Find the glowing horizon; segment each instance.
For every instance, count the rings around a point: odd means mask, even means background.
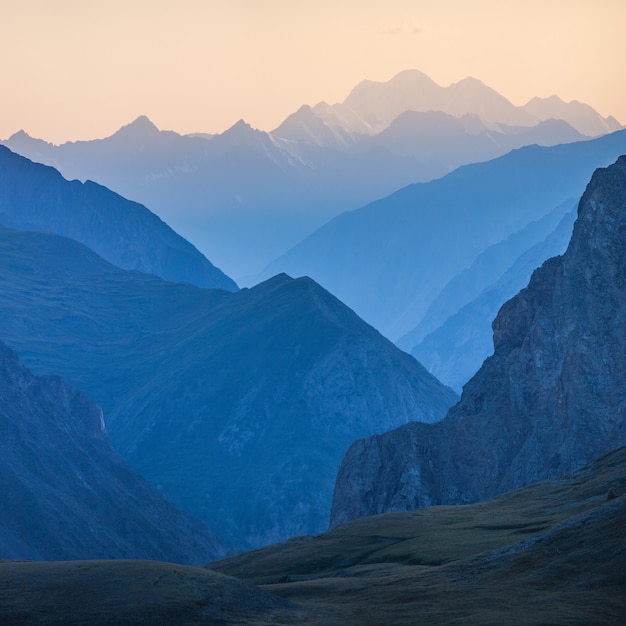
[[[107,136],[144,114],[161,129],[188,132],[221,133],[242,118],[255,128],[270,131],[304,104],[341,102],[361,80],[386,81],[405,69],[418,69],[444,87],[471,75],[519,106],[536,96],[558,95],[564,101],[578,100],[626,124],[626,96],[623,89],[621,62],[626,56],[626,43],[619,29],[626,20],[626,4],[621,0],[531,0],[525,3],[488,0],[427,2],[410,0],[317,2],[313,8],[289,0],[196,0],[123,2],[119,0],[0,0],[0,21],[4,26],[0,46],[4,61],[0,69],[3,96],[0,100],[0,138],[5,139],[19,130],[54,143]]]

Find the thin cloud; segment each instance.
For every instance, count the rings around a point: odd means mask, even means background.
[[[391,35],[420,35],[424,34],[430,30],[429,26],[405,23],[400,25],[392,25],[383,27],[379,30],[382,34]]]

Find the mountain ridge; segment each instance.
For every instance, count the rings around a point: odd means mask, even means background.
[[[423,363],[428,370],[460,393],[462,387],[478,370],[483,361],[491,354],[493,347],[491,323],[495,318],[501,305],[513,296],[526,285],[535,268],[539,267],[544,260],[563,253],[567,247],[575,218],[575,208],[565,215],[553,231],[542,241],[529,248],[519,256],[497,281],[486,287],[477,297],[463,305],[460,309],[448,317],[444,323],[424,336],[422,340],[410,349],[410,353]]]
[[[421,320],[431,303],[449,280],[472,263],[485,248],[498,242],[547,213],[568,198],[580,197],[594,169],[609,164],[626,151],[626,131],[619,131],[599,138],[551,147],[525,146],[490,161],[462,166],[443,177],[429,182],[410,185],[354,211],[345,212],[328,222],[266,268],[260,278],[282,271],[292,275],[308,275],[341,299],[364,319],[394,341],[412,330]]]
[[[557,115],[571,124],[575,129],[584,134],[597,135],[618,130],[624,127],[612,117],[604,118],[584,104],[584,111],[576,100],[565,104],[561,99],[558,107],[553,100],[536,98],[521,107],[516,106],[503,96],[480,80],[470,76],[444,87],[439,85],[420,70],[405,70],[385,82],[365,80],[355,87],[341,104],[350,108],[379,132],[383,129],[398,115],[406,110],[420,111],[439,110],[459,117],[467,113],[474,113],[486,123],[529,126]],[[546,115],[546,106],[554,115]]]
[[[568,248],[562,256],[549,259],[533,273],[528,286],[502,306],[493,324],[494,352],[464,387],[460,401],[451,409],[443,421],[433,425],[410,424],[381,436],[355,442],[346,456],[339,472],[333,505],[332,526],[360,516],[385,511],[482,500],[518,487],[574,469],[623,442],[623,385],[626,369],[619,337],[626,308],[626,297],[623,265],[626,252],[621,234],[626,222],[626,156],[621,156],[612,166],[596,169],[579,203],[578,216]]]
[[[251,289],[230,292],[200,288],[110,266],[80,244],[48,234],[0,229],[0,335],[37,374],[58,372],[102,406],[112,442],[124,459],[179,507],[206,521],[228,545],[242,549],[326,527],[335,475],[344,452],[357,436],[388,429],[410,419],[439,420],[458,396],[433,378],[413,357],[402,352],[309,278],[292,279],[282,274]]]
[[[0,223],[10,227],[46,230],[73,238],[89,246],[101,256],[120,267],[153,273],[174,281],[187,281],[202,286],[235,290],[237,285],[218,269],[195,248],[144,206],[125,199],[103,186],[88,180],[84,183],[64,179],[59,171],[49,166],[36,163],[11,151],[4,146],[0,146]]]
[[[248,127],[241,120],[222,133],[205,138],[199,134],[183,136],[171,131],[155,131],[155,125],[142,116],[108,139],[67,143],[57,146],[15,135],[3,143],[27,157],[55,166],[69,179],[95,180],[107,187],[150,208],[234,278],[250,287],[262,269],[337,214],[358,208],[410,184],[433,180],[464,164],[494,158],[520,146],[532,143],[552,145],[585,138],[575,127],[576,115],[569,115],[570,123],[555,124],[537,118],[530,127],[515,125],[516,120],[480,120],[481,108],[463,106],[464,98],[457,94],[449,117],[462,122],[454,134],[447,134],[442,142],[425,126],[410,128],[412,141],[389,130],[390,123],[408,109],[421,108],[401,105],[383,128],[374,128],[344,102],[333,105],[321,102],[312,107],[304,105],[270,133]],[[456,90],[472,87],[472,81],[464,81]],[[421,112],[444,106],[433,103]]]

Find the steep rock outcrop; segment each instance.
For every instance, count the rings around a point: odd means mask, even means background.
[[[433,426],[413,423],[386,434],[356,442],[345,457],[337,479],[331,522],[332,526],[357,517],[392,510],[417,508],[433,504],[469,502],[484,499],[499,493],[572,470],[626,441],[626,369],[624,329],[626,318],[626,157],[620,157],[614,165],[596,171],[582,198],[570,245],[563,256],[552,258],[533,274],[528,286],[501,308],[494,323],[494,353],[465,387],[460,402],[452,408],[443,422]]]
[[[143,479],[132,472],[111,447],[102,417],[102,411],[85,396],[57,376],[35,377],[19,362],[16,354],[0,341],[0,430],[3,450],[0,463],[0,558],[51,560],[113,558],[157,559],[187,563],[201,563],[224,555],[224,549],[208,529],[198,521],[177,510]]]

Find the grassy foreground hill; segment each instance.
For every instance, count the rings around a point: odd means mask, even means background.
[[[198,568],[143,561],[110,561],[61,563],[0,563],[0,621],[4,624],[118,623],[133,624],[318,624],[623,624],[626,618],[626,497],[626,445],[570,475],[539,483],[487,502],[463,506],[445,506],[365,518],[316,536],[296,538],[278,545],[246,553]]]
[[[318,536],[297,538],[282,544],[232,557],[210,565],[214,570],[259,584],[281,597],[296,602],[318,616],[310,623],[329,624],[591,624],[624,623],[626,616],[626,499],[622,496],[607,501],[608,493],[623,494],[626,490],[626,447],[622,447],[569,476],[540,483],[483,503],[463,506],[440,506],[416,511],[386,514],[355,521]]]

